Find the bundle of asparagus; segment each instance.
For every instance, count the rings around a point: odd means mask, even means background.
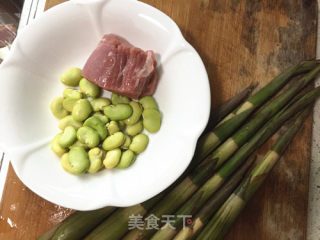
[[[238,210],[230,213],[229,208],[230,204],[236,204],[235,200],[228,198],[252,162],[252,157],[247,160],[250,155],[274,134],[286,121],[311,104],[320,94],[320,88],[315,89],[303,95],[300,99],[294,98],[317,74],[320,70],[319,61],[305,61],[286,70],[243,103],[244,100],[255,86],[250,86],[235,97],[225,103],[210,118],[210,122],[206,132],[199,140],[195,156],[186,172],[169,188],[155,197],[143,203],[127,208],[105,208],[101,210],[85,212],[78,212],[70,217],[58,226],[52,229],[38,239],[109,239],[115,240],[120,239],[132,240],[137,239],[188,239],[201,230],[206,223],[208,224],[197,239],[220,239],[226,232],[238,213],[253,194],[256,189],[250,191],[250,197],[243,197],[243,203],[239,205]],[[160,229],[136,228],[128,233],[128,221],[130,215],[138,215],[146,217],[155,216],[160,217],[167,214],[174,214],[174,228],[164,227]],[[273,149],[280,157],[286,146],[280,142],[289,142],[293,137],[292,132],[296,132],[306,114],[305,112],[298,116],[296,121],[290,129],[294,129],[280,139]],[[286,90],[255,114],[245,123],[248,118],[260,107],[278,92],[292,77],[307,72],[305,76],[297,80]],[[184,222],[178,215],[195,215],[192,227],[183,227]],[[242,197],[240,189],[248,188],[252,182],[247,177],[237,190],[231,196]],[[270,168],[257,167],[248,174],[253,177],[263,169],[264,173],[268,172]],[[209,219],[227,198],[228,199],[212,219],[218,219],[220,223]],[[90,217],[90,224],[86,224],[86,216]],[[287,135],[291,136],[282,140]]]
[[[277,141],[272,148],[250,173],[240,184],[238,187],[226,201],[214,216],[205,227],[198,237],[195,239],[200,240],[212,240],[223,239],[224,237],[235,220],[245,206],[265,180],[268,174],[279,159],[301,126],[304,120],[310,111],[309,108],[298,115],[294,123],[290,124],[288,129],[285,132]],[[174,240],[190,239],[187,237],[183,237],[183,233],[179,234]],[[198,226],[196,231],[193,229],[194,234],[202,226]],[[206,222],[202,217],[202,223]],[[189,231],[189,236],[193,235]]]

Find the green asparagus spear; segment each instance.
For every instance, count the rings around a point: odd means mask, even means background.
[[[305,61],[294,66],[290,67],[276,77],[269,83],[259,91],[252,96],[235,111],[236,112],[231,113],[220,122],[217,127],[212,130],[208,132],[199,139],[197,149],[195,153],[195,158],[203,159],[205,157],[231,135],[235,130],[239,128],[250,115],[258,108],[267,101],[273,96],[294,76],[311,70],[317,67],[319,63],[318,61]],[[236,117],[241,114],[238,119]],[[229,121],[233,119],[235,121]]]
[[[149,200],[141,204],[136,205],[132,207],[124,208],[120,209],[113,214],[103,222],[95,229],[84,239],[89,240],[99,240],[110,239],[115,240],[119,239],[127,232],[128,228],[128,224],[129,216],[133,215],[137,216],[138,215],[144,216],[151,208],[157,202],[155,210],[150,210],[153,212],[157,211],[164,212],[170,212],[171,208],[175,209],[199,188],[200,185],[209,177],[213,167],[215,166],[215,162],[207,165],[202,167],[197,167],[194,172],[190,174],[175,186],[167,194],[164,201],[159,201],[160,197],[153,200],[151,204],[150,200]],[[163,193],[161,193],[162,198]]]
[[[222,119],[231,113],[237,108],[238,108],[243,101],[248,98],[248,97],[257,86],[259,84],[255,83],[252,83],[252,84],[243,90],[239,93],[223,103],[219,106],[211,111],[208,123],[206,128],[204,132],[205,133],[216,126]]]
[[[198,202],[196,203],[201,206],[211,196],[212,196],[240,165],[248,158],[250,154],[263,144],[282,124],[300,110],[306,107],[320,95],[320,87],[319,87],[309,92],[303,97],[296,102],[289,106],[284,108],[279,112],[252,137],[249,142],[236,152],[234,156],[215,173],[191,198],[177,213],[180,215],[189,210],[190,203]],[[141,230],[136,229],[127,235],[129,236],[126,240],[143,239],[147,239],[152,236],[153,231]],[[172,213],[172,211],[162,211],[152,210],[151,213],[159,216]],[[203,162],[198,166],[204,168],[208,162],[209,164],[216,161],[209,161],[207,162]],[[173,234],[168,229],[168,235]]]
[[[207,181],[205,185],[206,191],[209,195],[213,194],[224,182],[243,162],[249,155],[266,141],[281,125],[298,111],[304,108],[312,102],[320,95],[320,87],[319,87],[307,93],[306,95],[291,106],[282,110],[275,116],[261,129],[257,133],[249,142],[240,149],[237,152],[222,168]],[[212,166],[216,167],[216,163],[215,159],[210,159],[210,161],[205,161],[196,167],[195,171],[190,174],[179,184],[160,202],[155,205],[149,212],[156,216],[160,216],[174,212],[182,204],[201,186],[212,172]],[[148,239],[150,232],[144,230],[134,229],[123,238],[125,240]],[[103,224],[98,227],[100,230],[104,229],[104,235],[114,231],[111,229],[107,228],[108,224]],[[98,235],[94,234],[95,237],[99,236],[99,238],[90,238],[93,239],[102,239],[103,234]],[[120,238],[112,238],[115,240]],[[193,184],[187,184],[191,182]]]
[[[320,70],[320,65],[313,70],[297,81],[289,88],[285,91],[279,96],[255,115],[252,119],[240,128],[233,136],[228,139],[211,154],[208,157],[205,161],[206,162],[214,160],[217,161],[216,169],[218,169],[229,157],[251,137],[263,124],[273,116],[284,106],[304,87],[317,75]]]
[[[76,212],[70,216],[65,220],[58,225],[51,229],[40,237],[39,236],[38,240],[62,240],[77,239],[81,239],[93,229],[114,211],[116,209],[113,207],[106,207],[101,209],[91,211],[81,212],[80,211]]]
[[[238,216],[245,206],[265,180],[268,174],[279,159],[301,126],[304,120],[308,114],[310,109],[308,109],[299,114],[295,121],[279,139],[272,148],[266,155],[262,161],[258,163],[256,167],[252,171],[241,183],[240,185],[228,199],[204,228],[196,240],[214,240],[223,239]],[[180,240],[189,238],[175,238]]]
[[[167,226],[167,227],[164,226],[156,232],[156,234],[152,236],[152,240],[172,239],[183,225],[186,229],[186,224],[181,216],[193,215],[198,211],[206,200],[207,199],[205,191],[202,187],[174,214],[173,222],[171,225],[172,227]],[[208,203],[212,208],[218,209],[230,195],[235,188],[240,182],[249,168],[255,160],[255,157],[250,157],[241,167],[221,189],[211,198],[209,203],[208,202],[204,205],[208,207]]]

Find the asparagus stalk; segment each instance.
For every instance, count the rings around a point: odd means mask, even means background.
[[[243,90],[239,93],[223,103],[219,106],[211,111],[208,123],[206,128],[204,132],[206,132],[211,129],[215,127],[219,122],[233,111],[242,104],[244,100],[248,98],[248,97],[256,87],[259,84],[255,83],[252,83],[252,84]]]
[[[113,207],[106,207],[101,209],[91,211],[79,212],[81,211],[76,212],[70,216],[58,225],[48,231],[38,238],[38,240],[54,240],[81,239],[93,229],[116,209]]]
[[[301,126],[304,120],[308,114],[310,109],[308,109],[299,114],[295,121],[279,139],[272,148],[265,156],[263,160],[257,164],[257,165],[246,178],[242,181],[240,185],[228,199],[209,222],[197,238],[197,240],[214,240],[223,239],[238,216],[249,201],[265,180],[268,174],[279,159]],[[180,240],[189,238],[175,238]]]
[[[103,222],[95,229],[84,239],[88,240],[92,240],[109,239],[116,240],[121,238],[128,230],[128,224],[129,216],[133,215],[137,216],[138,215],[144,216],[148,211],[155,213],[159,213],[159,215],[164,212],[170,212],[175,209],[183,202],[187,200],[199,187],[210,175],[213,170],[215,163],[213,162],[206,165],[207,166],[198,167],[190,174],[186,177],[169,191],[163,201],[159,201],[165,193],[160,193],[161,197],[158,197],[150,202],[150,200],[132,207],[120,209]],[[156,208],[151,209],[155,204],[156,203]]]
[[[320,65],[307,74],[302,78],[295,82],[290,88],[285,91],[279,96],[255,115],[250,121],[245,124],[238,130],[220,146],[211,154],[208,157],[204,162],[208,162],[213,160],[217,161],[216,168],[217,169],[240,147],[258,130],[261,126],[273,116],[284,106],[304,87],[317,75],[320,70]]]
[[[269,83],[240,106],[235,112],[231,113],[220,122],[217,127],[207,133],[200,138],[198,142],[198,146],[194,157],[201,159],[205,157],[218,146],[233,133],[236,129],[240,127],[245,120],[258,108],[267,101],[273,96],[289,81],[291,77],[311,70],[318,66],[319,61],[305,61],[294,66],[290,67],[276,77]],[[243,115],[239,118],[233,121],[229,122],[232,119],[238,116],[239,114]]]
[[[196,213],[202,205],[204,201],[203,195],[207,195],[201,187],[174,215],[173,223],[170,225],[174,228],[167,227],[165,226],[157,231],[155,235],[151,239],[153,240],[172,239],[177,233],[183,224],[186,229],[186,225],[183,219],[177,216],[192,215]],[[212,208],[218,209],[230,195],[235,188],[240,182],[249,168],[255,160],[255,157],[250,157],[241,167],[231,178],[210,200],[210,202],[205,203],[205,206],[211,205],[213,204]]]
[[[248,156],[265,142],[281,125],[298,111],[304,108],[313,101],[314,101],[316,97],[320,95],[320,87],[309,92],[299,100],[288,107],[283,108],[279,113],[260,129],[252,139],[238,151],[235,154],[232,158],[197,191],[177,212],[176,215],[192,214],[198,210],[221,186],[224,182],[242,163]],[[169,239],[176,233],[170,228],[165,228],[160,231],[152,238],[154,240],[165,239]],[[175,227],[180,228],[182,223],[181,219],[177,219]],[[147,236],[146,232],[143,236]],[[201,163],[200,166],[205,164]]]
[[[261,129],[257,133],[250,141],[237,151],[235,155],[219,169],[219,171],[210,178],[201,189],[204,189],[206,194],[203,196],[211,196],[224,182],[249,156],[254,151],[264,143],[282,124],[300,110],[304,108],[314,101],[320,94],[320,87],[319,87],[309,92],[302,98],[289,107],[283,109],[277,114]],[[206,178],[199,178],[198,176],[200,171],[201,176],[207,176],[211,174],[213,165],[215,169],[217,159],[208,159],[211,161],[204,161],[197,167],[195,172],[191,173],[184,181],[188,181],[197,182],[197,184],[192,186],[192,191],[185,189],[186,185],[179,184],[176,188],[175,197],[165,198],[153,208],[152,208],[149,213],[159,217],[166,214],[171,214],[193,194],[204,182]],[[153,231],[149,231],[145,228],[143,229],[134,229],[125,236],[124,240],[148,239],[152,235]],[[196,177],[198,181],[195,181]],[[202,199],[196,199],[199,201]]]

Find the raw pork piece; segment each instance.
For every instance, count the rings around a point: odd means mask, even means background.
[[[155,59],[154,53],[152,50],[144,51],[131,45],[131,44],[124,39],[114,34],[106,34],[102,39],[87,61],[83,69],[82,74],[88,80],[107,90],[136,99],[142,96],[153,94],[156,88],[158,80],[158,76],[156,70],[157,63]]]

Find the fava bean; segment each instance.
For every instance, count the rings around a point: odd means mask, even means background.
[[[77,68],[70,68],[60,77],[61,82],[68,86],[74,86],[74,87],[79,85],[79,82],[82,77],[81,74],[81,69]]]
[[[50,105],[50,108],[52,113],[56,118],[61,119],[66,116],[68,115],[68,111],[64,109],[63,104],[63,100],[65,100],[61,97],[54,98]]]
[[[77,137],[79,141],[85,144],[90,148],[93,148],[97,146],[100,142],[100,138],[98,133],[93,129],[89,127],[85,126],[80,128],[79,128],[77,132]]]
[[[111,150],[119,147],[124,143],[125,139],[125,137],[123,133],[121,132],[116,132],[116,133],[112,135],[107,137],[104,141],[102,145],[102,148],[105,150]]]
[[[94,173],[100,170],[103,165],[102,164],[102,160],[104,156],[105,152],[99,148],[92,148],[88,153],[89,158],[90,162],[90,166],[88,170],[89,173]]]
[[[61,147],[66,148],[72,145],[77,139],[76,130],[75,128],[71,126],[67,126],[64,131],[62,135],[60,137],[58,142]]]
[[[145,109],[153,109],[158,110],[158,106],[154,98],[150,96],[146,96],[144,97],[142,97],[139,101],[142,105],[144,110]]]
[[[109,106],[111,103],[109,99],[105,98],[96,98],[91,101],[91,106],[92,104],[93,111],[103,111],[104,107]]]
[[[134,137],[133,138],[131,143],[129,147],[129,149],[137,154],[138,154],[144,151],[146,148],[148,144],[149,140],[148,136],[144,134],[139,134]]]
[[[134,152],[130,150],[126,150],[126,151],[122,153],[120,160],[120,161],[116,167],[119,168],[126,168],[133,164],[133,163],[135,160],[136,156]]]
[[[113,168],[117,166],[120,160],[121,156],[121,150],[118,148],[111,150],[107,152],[105,159],[104,158],[103,163],[105,167],[105,168],[109,169]]]
[[[82,126],[82,122],[78,121],[75,121],[71,115],[69,115],[65,117],[60,120],[58,126],[61,130],[64,130],[67,126],[71,126],[75,128],[76,129],[80,128]]]
[[[64,98],[66,98],[81,99],[82,97],[82,93],[72,88],[66,88],[63,92],[63,94],[62,94]]]
[[[122,96],[115,93],[112,93],[111,97],[111,101],[113,105],[115,105],[121,103],[129,103],[130,101],[130,99],[126,96]]]
[[[92,115],[98,118],[105,124],[109,122],[109,121],[108,117],[103,114],[100,112],[96,112]]]
[[[84,93],[86,95],[90,97],[95,98],[99,95],[100,91],[100,88],[98,86],[84,78],[82,78],[79,83],[80,91]]]
[[[68,172],[73,174],[71,165],[70,164],[69,159],[69,155],[70,154],[66,153],[61,157],[61,164],[64,170],[66,170]]]
[[[104,123],[98,118],[94,116],[93,116],[89,118],[84,122],[83,126],[86,126],[91,128],[95,130],[99,134],[100,138],[100,140],[104,140],[107,136],[107,129]]]
[[[74,147],[82,147],[86,149],[88,149],[88,146],[87,145],[83,143],[78,140],[74,143],[74,144],[69,147],[69,149],[73,148]]]
[[[139,103],[134,101],[132,101],[128,104],[132,107],[133,111],[132,115],[128,118],[124,120],[124,123],[128,125],[132,125],[136,123],[137,123],[140,118],[142,113],[142,109]]]
[[[53,139],[51,143],[51,149],[54,153],[60,157],[66,152],[66,149],[60,146],[59,141],[59,140],[62,135],[62,133],[60,133],[56,135]]]
[[[115,133],[120,131],[118,124],[116,121],[110,121],[107,125],[107,130],[108,128],[109,135],[113,135]]]
[[[83,173],[87,171],[90,165],[90,162],[88,154],[84,148],[82,147],[74,147],[70,149],[68,157],[69,157],[69,161],[71,168],[71,173],[75,174],[79,174]]]
[[[126,119],[131,116],[133,111],[131,106],[127,104],[119,103],[121,104],[114,105],[110,105],[104,108],[104,113],[109,119],[114,120],[122,120]]]
[[[134,136],[140,133],[141,131],[142,133],[143,128],[143,124],[141,120],[139,121],[133,125],[131,125],[127,126],[126,131],[127,134],[131,136]]]
[[[143,116],[143,125],[144,127],[148,132],[153,133],[157,132],[160,128],[161,124],[161,119],[160,114],[157,110],[151,109],[145,109],[142,114]]]
[[[122,146],[120,147],[123,149],[128,149],[131,143],[131,138],[129,136],[125,135],[125,140]]]
[[[63,105],[64,109],[70,112],[72,112],[73,108],[75,104],[78,100],[79,99],[73,99],[75,98],[66,97],[68,98],[64,98],[63,103]]]
[[[83,121],[88,118],[92,111],[92,108],[90,102],[86,99],[81,99],[77,101],[73,107],[72,114],[73,119],[77,121]]]
[[[72,112],[73,107],[77,100],[81,99],[83,94],[78,91],[71,88],[68,88],[64,90],[63,93],[64,100],[63,101],[63,106],[67,111]]]

